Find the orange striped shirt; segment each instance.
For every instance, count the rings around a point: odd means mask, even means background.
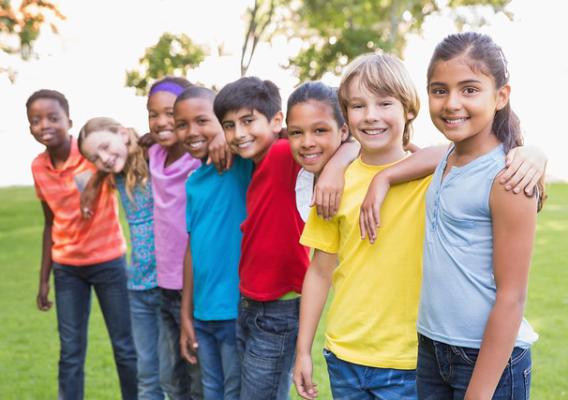
[[[127,249],[118,217],[118,203],[113,189],[108,180],[104,181],[100,193],[93,206],[94,215],[88,219],[83,219],[80,212],[80,194],[92,174],[96,171],[95,167],[80,154],[76,140],[72,138],[71,151],[62,168],[54,168],[49,155],[46,151],[38,155],[32,163],[32,171],[36,193],[40,200],[46,202],[54,216],[52,231],[53,246],[52,251],[52,260],[61,264],[76,266],[84,266],[108,261],[123,255]]]

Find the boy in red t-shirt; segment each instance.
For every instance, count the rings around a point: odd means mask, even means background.
[[[254,160],[255,168],[246,198],[247,216],[241,227],[243,235],[239,268],[241,298],[239,309],[237,332],[237,343],[242,361],[241,399],[288,399],[298,325],[299,301],[303,280],[309,262],[308,249],[298,243],[304,225],[296,206],[295,186],[300,167],[294,160],[287,140],[278,139],[283,120],[279,90],[272,82],[247,76],[225,86],[215,98],[214,110],[222,126],[231,149],[241,157]]]

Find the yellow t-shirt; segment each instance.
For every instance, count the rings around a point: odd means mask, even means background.
[[[344,192],[337,215],[330,221],[323,220],[312,210],[305,227],[300,241],[303,245],[338,255],[339,263],[333,274],[334,297],[327,316],[326,347],[342,360],[360,365],[383,368],[404,369],[415,369],[417,357],[417,336],[416,325],[421,279],[421,270],[425,217],[425,193],[432,177],[429,177],[394,186],[390,190],[381,208],[381,223],[375,244],[371,245],[368,240],[362,241],[360,236],[359,221],[360,207],[372,178],[389,165],[375,166],[367,165],[357,158],[346,171]]]

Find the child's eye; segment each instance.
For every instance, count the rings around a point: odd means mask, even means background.
[[[222,125],[223,129],[226,130],[233,129],[234,127],[234,123],[232,122],[224,122]]]
[[[359,109],[363,107],[363,105],[362,104],[354,103],[355,104],[351,104],[350,107],[350,108],[355,109]]]
[[[171,118],[173,118],[174,114],[173,111],[167,111],[166,113],[166,117],[167,116]]]
[[[387,101],[383,101],[385,102],[381,102],[380,105],[383,107],[387,107],[393,104],[391,103],[393,102]]]
[[[50,116],[49,120],[51,120],[49,121],[55,123],[59,121],[59,118],[56,116]]]
[[[288,131],[288,135],[291,136],[298,136],[302,134],[303,133],[299,130],[290,130],[292,131]]]
[[[185,122],[178,122],[175,127],[177,129],[185,129],[187,127],[187,123]]]
[[[316,134],[325,134],[328,130],[329,129],[323,128],[316,128],[315,131]]]
[[[463,90],[465,94],[474,94],[478,92],[478,89],[473,87],[467,87]]]
[[[444,95],[446,92],[446,90],[441,88],[434,88],[429,92],[433,95]]]
[[[205,118],[201,118],[197,120],[197,123],[200,125],[205,125],[208,121],[209,120]]]
[[[251,124],[254,120],[253,118],[244,118],[243,121],[244,124],[247,125]]]

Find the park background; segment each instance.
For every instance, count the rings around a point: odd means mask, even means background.
[[[139,61],[148,47],[155,45],[163,33],[186,34],[196,46],[204,49],[203,62],[185,73],[189,80],[218,88],[241,76],[241,50],[253,5],[271,3],[251,0],[210,0],[205,2],[174,0],[72,1],[52,1],[66,19],[52,18],[58,32],[52,32],[47,25],[42,28],[28,60],[22,60],[22,54],[0,51],[0,182],[0,259],[4,276],[0,283],[0,399],[55,399],[58,347],[55,312],[41,313],[34,308],[37,289],[42,221],[40,206],[33,194],[30,162],[42,148],[29,134],[24,104],[29,94],[41,88],[52,88],[64,92],[70,101],[74,135],[89,117],[108,115],[144,133],[147,126],[144,96],[136,96],[136,90],[125,85],[127,71],[139,68]],[[568,399],[568,346],[564,345],[568,332],[568,249],[568,185],[561,183],[568,181],[568,158],[562,154],[568,143],[563,115],[568,91],[568,54],[561,43],[568,35],[567,13],[568,3],[561,0],[510,1],[500,13],[488,6],[474,8],[450,7],[455,4],[469,4],[477,1],[438,0],[434,2],[440,10],[425,18],[420,30],[404,34],[405,45],[398,49],[420,91],[422,110],[416,123],[413,141],[422,146],[444,142],[428,117],[425,83],[426,67],[436,43],[449,33],[470,29],[490,34],[503,48],[508,59],[511,76],[513,109],[520,115],[527,143],[539,146],[549,156],[548,177],[549,185],[549,201],[540,217],[531,276],[527,317],[542,337],[534,348],[533,399]],[[269,24],[267,34],[261,37],[246,74],[273,80],[280,88],[284,101],[299,81],[298,70],[288,66],[290,59],[306,48],[311,31],[304,26],[296,31],[288,26],[278,28]],[[97,304],[93,303],[86,370],[86,399],[118,399],[118,386],[108,339]],[[322,325],[315,346],[316,373],[323,399],[330,398],[324,362],[321,357]],[[300,0],[293,0],[291,10],[276,15],[295,21],[306,12]],[[338,85],[340,66],[334,72],[323,74],[322,80],[333,85]],[[326,3],[364,5],[379,2],[330,0]],[[14,43],[14,35],[0,34],[0,44]],[[486,4],[500,5],[507,2],[496,0],[484,0]],[[393,1],[403,5],[430,1]],[[342,39],[328,37],[330,44]]]

